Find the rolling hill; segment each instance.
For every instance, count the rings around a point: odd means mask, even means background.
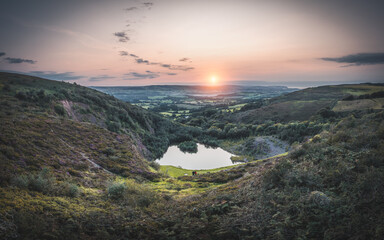
[[[321,86],[323,87],[310,88],[286,94],[272,99],[265,105],[236,114],[233,119],[239,122],[248,123],[261,123],[267,120],[272,120],[278,122],[301,121],[310,120],[310,118],[314,116],[322,109],[327,109],[341,112],[359,110],[366,110],[371,108],[382,109],[382,96],[375,97],[376,100],[349,100],[347,104],[343,99],[353,96],[367,95],[384,91],[384,86],[376,84],[352,84],[349,85]]]
[[[381,239],[383,235],[384,204],[384,112],[381,103],[383,86],[369,84],[319,87],[299,91],[271,99],[256,108],[232,113],[205,114],[203,126],[189,126],[173,122],[156,114],[121,101],[100,92],[77,85],[16,74],[0,73],[0,239]],[[273,137],[292,139],[293,144],[289,153],[229,167],[204,171],[195,176],[185,176],[186,170],[171,167],[172,177],[164,174],[164,165],[160,168],[150,160],[162,154],[169,145],[189,140],[215,142],[222,144],[243,144],[237,151],[253,151],[252,143],[261,141],[259,134],[267,135],[270,141],[275,141]],[[373,101],[375,105],[365,103]]]

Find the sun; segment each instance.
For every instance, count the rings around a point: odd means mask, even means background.
[[[215,84],[217,80],[216,76],[211,76],[211,83],[214,84]]]

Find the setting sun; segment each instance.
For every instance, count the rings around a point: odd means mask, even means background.
[[[215,84],[217,80],[216,76],[212,76],[211,79],[211,83],[214,84]]]

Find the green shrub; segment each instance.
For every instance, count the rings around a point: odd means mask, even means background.
[[[109,187],[107,188],[108,196],[112,199],[120,203],[120,204],[135,207],[147,207],[157,199],[157,195],[150,189],[142,185],[137,183],[132,180],[122,182],[115,182],[111,183]]]
[[[120,199],[124,197],[124,194],[127,188],[127,185],[124,183],[120,182],[117,182],[113,183],[107,188],[108,196],[113,199],[118,200],[116,199]]]
[[[27,189],[44,193],[44,194],[59,195],[71,197],[76,197],[79,195],[80,191],[79,187],[75,184],[70,183],[66,182],[58,183],[56,179],[48,169],[45,168],[36,174],[22,175],[16,176],[11,179],[11,184],[17,187]]]
[[[80,192],[79,187],[75,184],[66,182],[61,186],[63,186],[62,193],[64,195],[70,197],[76,197],[78,196]]]
[[[21,176],[17,176],[12,179],[11,180],[11,184],[17,187],[22,188],[28,188],[29,183],[29,179],[28,176],[24,175],[19,175]]]
[[[56,104],[54,107],[55,112],[59,115],[64,116],[66,112],[64,108],[61,104]]]
[[[31,175],[28,177],[29,179],[28,189],[32,190],[45,193],[52,192],[54,191],[54,187],[55,179],[47,168],[43,168],[38,175]]]
[[[3,89],[5,91],[9,91],[7,92],[11,91],[11,88],[9,84],[4,84]]]
[[[113,121],[108,121],[106,122],[107,128],[108,130],[114,132],[119,132],[120,128],[121,128],[121,124],[119,122]]]
[[[160,164],[154,161],[151,161],[149,165],[154,169],[158,171],[160,168]]]
[[[183,142],[178,145],[178,148],[183,152],[196,153],[198,151],[197,146],[197,145],[195,142],[191,141],[185,141],[187,142]]]

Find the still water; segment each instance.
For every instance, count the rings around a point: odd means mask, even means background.
[[[210,169],[234,165],[229,157],[234,156],[234,155],[219,148],[208,148],[201,144],[197,144],[198,146],[198,153],[184,153],[176,146],[170,146],[167,151],[161,159],[155,160],[161,165],[169,165],[179,167],[186,169],[194,169],[198,170],[205,169]]]

